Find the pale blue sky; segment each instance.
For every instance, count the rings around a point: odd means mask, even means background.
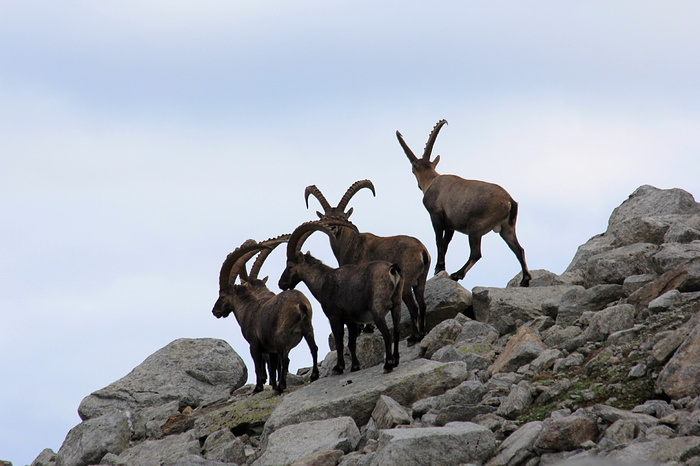
[[[225,255],[249,237],[260,240],[290,231],[301,222],[315,218],[316,205],[304,208],[303,188],[315,183],[334,203],[355,180],[370,178],[377,188],[377,198],[363,191],[352,200],[357,227],[380,235],[409,234],[421,239],[435,258],[433,232],[408,162],[393,135],[398,128],[415,151],[421,151],[431,127],[441,118],[449,120],[434,149],[442,157],[438,171],[502,184],[520,204],[519,235],[531,268],[563,272],[579,245],[605,229],[609,213],[641,184],[682,188],[700,196],[700,62],[696,48],[700,38],[700,7],[690,2],[414,2],[253,2],[111,1],[25,2],[0,3],[0,258],[0,307],[3,317],[0,360],[5,382],[0,390],[6,410],[0,433],[0,458],[27,465],[47,446],[57,451],[69,429],[78,423],[77,406],[83,397],[123,376],[153,352],[180,336],[225,338],[251,366],[248,350],[234,319],[216,320],[210,312],[217,295],[217,274]],[[497,235],[486,237],[483,258],[461,283],[465,286],[502,286],[519,271],[517,261]],[[466,237],[456,237],[446,261],[452,272],[468,257]],[[326,239],[319,235],[306,244],[315,255],[334,265]],[[327,321],[316,304],[315,326],[323,357],[327,351]],[[281,250],[271,257],[265,271],[275,285],[284,259]],[[310,364],[302,344],[291,354],[294,368]]]

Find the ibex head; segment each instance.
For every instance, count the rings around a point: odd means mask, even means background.
[[[318,261],[309,255],[305,255],[300,252],[303,244],[310,235],[316,231],[321,231],[332,237],[334,234],[332,228],[339,226],[351,228],[357,232],[356,226],[350,222],[336,219],[323,220],[306,222],[296,228],[289,238],[287,248],[287,265],[280,278],[278,284],[281,289],[285,290],[294,288],[302,279],[303,272],[301,271],[307,261]]]
[[[435,168],[439,162],[440,158],[438,154],[432,162],[430,159],[435,141],[440,130],[448,122],[442,119],[435,125],[430,134],[422,156],[419,160],[405,142],[401,134],[397,129],[396,134],[397,138],[406,155],[412,164],[412,170],[418,181],[419,188],[423,190],[422,183],[426,175],[432,177],[435,172]]]
[[[327,219],[348,220],[354,209],[350,208],[346,213],[345,209],[350,200],[361,188],[369,188],[376,197],[376,193],[373,185],[370,180],[361,180],[352,184],[345,193],[336,207],[331,206],[321,192],[315,185],[307,186],[305,190],[305,199],[307,208],[309,207],[308,200],[310,195],[314,195],[319,201],[324,210],[324,213],[316,212],[320,219],[324,220]]]

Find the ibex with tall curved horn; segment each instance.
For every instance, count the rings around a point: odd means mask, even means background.
[[[255,366],[256,380],[255,392],[262,391],[266,378],[265,364],[267,360],[272,388],[281,393],[287,388],[287,375],[289,364],[289,353],[304,337],[310,349],[313,362],[311,381],[316,380],[319,376],[317,361],[317,349],[312,326],[312,310],[310,302],[300,291],[290,290],[275,294],[266,287],[267,277],[261,280],[257,277],[264,261],[276,246],[289,240],[288,234],[259,243],[253,240],[249,240],[228,255],[221,268],[219,280],[219,297],[214,306],[212,312],[217,318],[226,317],[233,311],[240,326],[243,335],[250,345],[250,352]],[[259,252],[260,254],[251,268],[250,276],[246,273],[245,266],[247,261]],[[238,276],[242,280],[240,285],[235,283]]]
[[[292,289],[302,280],[321,306],[329,321],[334,338],[337,351],[337,363],[331,371],[335,374],[341,374],[346,367],[343,354],[344,342],[344,326],[348,328],[348,346],[351,356],[351,371],[360,370],[360,364],[356,354],[356,341],[359,331],[359,324],[374,323],[380,331],[384,341],[386,354],[384,368],[385,372],[390,372],[399,362],[399,332],[401,293],[401,278],[398,266],[386,261],[374,261],[357,264],[349,264],[334,268],[326,265],[308,253],[302,255],[301,248],[305,240],[315,231],[321,231],[333,237],[330,225],[354,228],[352,224],[335,220],[329,220],[324,222],[318,221],[304,223],[295,229],[287,245],[287,265],[280,278],[279,285],[281,289]],[[392,350],[392,337],[384,317],[390,310],[393,322],[393,353]]]
[[[412,334],[409,338],[409,344],[421,340],[426,332],[426,306],[424,298],[425,285],[430,265],[430,256],[425,246],[416,238],[404,235],[382,237],[369,233],[359,233],[356,229],[341,226],[332,228],[334,234],[330,236],[331,247],[339,265],[359,263],[375,260],[385,260],[398,265],[401,271],[403,295],[402,299],[408,309],[412,322]],[[316,197],[324,210],[324,213],[316,212],[320,219],[338,219],[347,221],[354,209],[345,210],[351,198],[362,188],[368,188],[376,196],[374,186],[370,180],[361,180],[352,184],[345,193],[336,207],[332,207],[318,188],[314,184],[305,188],[305,199],[307,208],[310,194]]]
[[[518,205],[508,193],[500,185],[474,180],[467,180],[454,175],[439,175],[435,168],[440,158],[439,154],[432,162],[430,159],[433,147],[439,131],[448,121],[440,120],[432,130],[421,158],[417,158],[408,146],[398,130],[396,135],[400,144],[412,165],[412,170],[424,195],[423,202],[430,215],[436,238],[438,256],[435,273],[445,270],[445,258],[448,246],[456,230],[469,236],[470,255],[468,260],[461,269],[450,275],[453,280],[461,280],[471,268],[481,257],[481,238],[491,230],[498,232],[516,256],[522,268],[522,279],[519,286],[528,286],[531,279],[526,263],[524,252],[516,237],[516,224]]]

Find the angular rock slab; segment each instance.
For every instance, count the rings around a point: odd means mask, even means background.
[[[286,426],[273,432],[267,439],[266,447],[262,455],[254,462],[252,466],[260,466],[278,464],[290,464],[315,452],[328,449],[341,450],[346,453],[355,449],[360,440],[360,433],[352,417],[345,416],[326,420],[312,421]]]
[[[673,399],[678,399],[688,396],[695,397],[700,395],[700,324],[697,324],[669,361],[661,372],[656,384],[657,391],[665,393]]]
[[[86,420],[112,412],[128,410],[132,411],[161,405],[175,400],[179,401],[181,409],[187,406],[195,407],[229,397],[232,391],[244,385],[247,379],[247,370],[245,364],[238,354],[223,340],[207,338],[197,339],[187,339],[183,338],[172,342],[151,355],[142,363],[124,377],[102,389],[96,391],[83,399],[78,409],[81,419]]]
[[[368,422],[381,394],[389,396],[403,406],[409,406],[418,399],[440,394],[458,385],[468,377],[464,362],[453,362],[443,363],[431,360],[419,359],[398,365],[391,373],[385,374],[381,365],[368,369],[320,379],[294,392],[287,394],[266,422],[263,437],[267,438],[274,431],[288,425],[309,421],[327,419],[343,416],[352,416],[358,426],[362,426]]]
[[[382,465],[407,465],[430,464],[455,465],[465,463],[483,463],[491,457],[496,448],[496,439],[494,434],[486,427],[469,422],[451,422],[442,427],[432,427],[382,430],[380,434],[378,448],[370,464],[374,466]]]

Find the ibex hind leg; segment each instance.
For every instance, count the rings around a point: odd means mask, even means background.
[[[482,236],[470,235],[469,234],[470,255],[468,260],[463,267],[456,272],[450,275],[450,278],[456,281],[463,279],[468,271],[474,266],[477,261],[481,259],[481,244]]]
[[[524,250],[519,243],[516,235],[514,227],[509,226],[501,230],[500,235],[508,245],[515,255],[521,265],[522,273],[522,278],[520,284],[521,287],[528,287],[531,279],[531,275],[529,271],[526,263]]]

